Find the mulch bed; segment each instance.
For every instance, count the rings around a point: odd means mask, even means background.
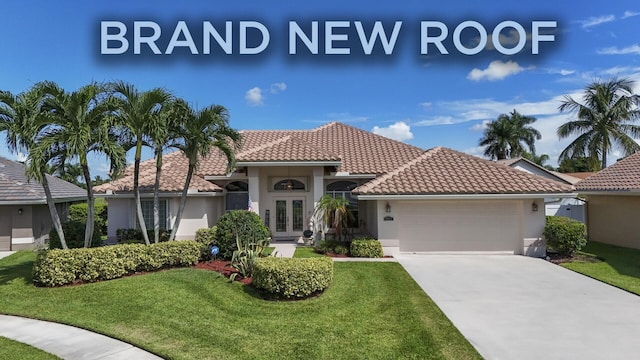
[[[558,265],[563,263],[572,262],[582,262],[595,263],[603,261],[603,260],[597,257],[579,254],[575,254],[574,256],[568,256],[556,253],[548,252],[546,259],[551,262]]]
[[[212,261],[200,262],[195,265],[195,268],[213,271],[218,272],[228,278],[234,273],[238,272],[230,266],[231,261],[215,260],[210,260]],[[247,278],[237,277],[235,281],[237,281],[247,285],[251,284],[253,278],[249,277]]]

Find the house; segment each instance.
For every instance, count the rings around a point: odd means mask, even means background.
[[[52,225],[50,213],[47,205],[45,193],[42,185],[34,180],[28,180],[25,174],[25,168],[23,164],[0,157],[0,251],[19,250],[33,247],[44,244]],[[68,212],[68,207],[71,202],[86,200],[86,190],[52,176],[47,175],[48,182],[59,214],[64,221]]]
[[[499,160],[496,162],[519,170],[571,185],[574,185],[582,179],[579,176],[585,173],[566,174],[549,170],[523,157],[519,157],[511,159]],[[574,219],[584,223],[585,221],[585,211],[584,200],[577,198],[565,198],[553,197],[544,199],[545,205],[545,214],[548,216],[562,216]]]
[[[640,249],[640,222],[638,218],[640,211],[640,151],[618,162],[577,183],[576,187],[582,195],[586,196],[587,204],[587,224],[589,240]]]
[[[234,173],[226,174],[226,159],[216,151],[204,158],[188,189],[188,198],[184,216],[176,235],[180,239],[193,238],[196,229],[213,225],[225,210],[248,209],[259,214],[272,233],[275,240],[297,238],[307,229],[313,230],[317,236],[321,229],[319,220],[313,217],[315,205],[323,195],[342,196],[350,201],[355,217],[351,227],[354,233],[371,235],[380,240],[387,255],[402,252],[494,252],[535,255],[544,255],[544,245],[541,238],[545,222],[545,212],[540,210],[544,198],[573,196],[573,186],[530,174],[442,147],[425,150],[340,123],[333,122],[311,130],[242,131],[243,145],[238,154]],[[108,201],[109,237],[114,237],[118,228],[136,227],[132,187],[132,169],[128,169],[124,178],[96,187],[96,191]],[[174,221],[188,163],[179,152],[164,155],[161,183],[161,215],[164,227],[169,228]],[[141,164],[140,183],[143,196],[142,209],[147,226],[151,226],[152,212],[151,192],[155,175],[155,161],[149,160]]]

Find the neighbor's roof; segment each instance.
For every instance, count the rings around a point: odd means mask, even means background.
[[[576,188],[580,191],[623,191],[640,190],[640,152],[637,152],[596,173],[577,183]]]
[[[573,185],[581,179],[571,177],[554,171],[551,171],[537,164],[530,160],[523,157],[518,157],[510,159],[497,160],[496,163],[508,166],[514,168],[521,163],[524,164],[523,169],[529,166],[547,175],[548,178],[558,181]]]
[[[43,186],[38,182],[32,179],[28,180],[26,174],[26,169],[23,164],[0,157],[0,203],[46,204],[46,197]],[[73,184],[53,176],[47,175],[48,182],[55,202],[75,201],[85,199],[87,194],[85,190]]]
[[[490,161],[479,158],[443,147],[437,147],[423,153],[423,155],[409,162],[395,170],[358,187],[352,192],[362,195],[430,195],[453,194],[510,194],[565,193],[575,190],[572,186],[538,176]]]
[[[424,150],[417,147],[374,134],[370,132],[340,123],[333,122],[310,130],[256,130],[242,131],[242,145],[236,156],[238,162],[334,162],[339,164],[336,171],[354,174],[372,174],[381,175],[397,168],[422,154]],[[220,187],[205,180],[205,176],[224,176],[227,172],[227,160],[217,149],[201,160],[200,165],[191,183],[190,189],[201,191],[222,191]],[[187,161],[179,151],[163,156],[163,173],[161,181],[161,191],[178,191],[182,189],[187,170]],[[113,182],[96,187],[95,192],[117,191],[132,192],[133,178],[133,167],[129,166],[124,177]],[[155,160],[151,159],[141,163],[140,181],[141,191],[149,191],[153,188],[155,177]]]

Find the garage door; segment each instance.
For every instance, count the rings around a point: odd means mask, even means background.
[[[466,251],[507,252],[518,254],[522,252],[522,238],[520,234],[520,215],[521,201],[499,201],[493,202],[481,201],[437,202],[405,202],[399,203],[399,217],[398,221],[400,244],[400,251],[407,252],[443,252]]]

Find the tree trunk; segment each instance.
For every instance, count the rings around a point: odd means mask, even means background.
[[[172,229],[169,241],[173,241],[176,235],[186,203],[188,189],[195,167],[194,165],[190,163],[188,169],[187,177],[185,183],[182,193],[180,202],[175,222]]]
[[[146,245],[150,245],[149,237],[148,236],[146,226],[143,215],[141,204],[139,188],[139,176],[141,156],[142,146],[142,140],[138,138],[136,145],[136,150],[134,164],[134,185],[133,183],[134,191],[134,197],[136,205],[137,215],[138,221],[142,234],[144,240]]]
[[[606,168],[607,160],[607,150],[608,152],[606,145],[603,145],[603,150],[602,159],[601,170]]]
[[[67,243],[66,243],[62,226],[61,221],[54,202],[46,175],[43,170],[42,175],[42,183],[46,197],[47,203],[54,228],[55,228],[59,238],[61,244],[63,249],[68,249]]]
[[[91,244],[94,230],[95,220],[94,195],[93,197],[90,175],[88,165],[85,158],[84,162],[81,159],[81,165],[86,185],[87,193],[87,214],[85,234],[84,247],[87,248],[91,247]]]
[[[154,244],[159,242],[160,223],[159,206],[160,208],[159,196],[159,192],[160,180],[162,169],[162,148],[156,150],[156,174],[154,188],[153,210],[154,214]]]

